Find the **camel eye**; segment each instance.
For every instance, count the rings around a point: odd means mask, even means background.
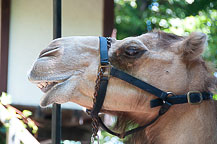
[[[132,47],[127,47],[124,52],[124,55],[130,58],[137,58],[141,56],[146,50],[135,47],[134,47],[130,46]]]

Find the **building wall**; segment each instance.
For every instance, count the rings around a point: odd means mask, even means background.
[[[13,104],[32,105],[38,106],[43,93],[34,85],[28,81],[27,77],[27,73],[35,59],[36,59],[40,51],[46,47],[48,43],[52,40],[52,0],[11,0],[11,7],[10,28],[9,49],[8,88],[8,92],[12,97]],[[83,35],[103,35],[103,0],[62,0],[62,36]],[[63,105],[63,107],[72,108],[80,108],[73,103],[68,103]]]

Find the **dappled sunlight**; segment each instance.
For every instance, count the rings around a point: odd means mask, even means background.
[[[203,55],[205,59],[213,62],[215,67],[217,67],[217,48],[215,42],[217,39],[217,12],[216,8],[217,6],[217,2],[209,0],[205,1],[184,0],[171,0],[165,1],[153,0],[149,0],[143,3],[138,0],[115,0],[116,5],[115,10],[115,27],[117,30],[117,39],[122,39],[129,36],[134,36],[139,35],[146,32],[150,32],[155,29],[159,29],[169,33],[173,33],[179,35],[186,36],[195,31],[202,32],[208,35],[208,47]]]

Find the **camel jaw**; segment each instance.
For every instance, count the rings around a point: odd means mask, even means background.
[[[59,104],[61,103],[56,100],[60,98],[56,97],[58,96],[56,95],[49,94],[53,92],[51,91],[56,91],[54,90],[58,88],[56,87],[60,87],[64,82],[56,83],[58,82],[52,82],[52,83],[47,85],[43,87],[40,86],[43,84],[38,84],[37,86],[42,90],[40,91],[44,92],[44,94],[40,101],[40,106],[44,108],[45,107],[46,107],[51,104],[55,103],[59,103]]]
[[[79,80],[78,76],[75,76],[73,75],[68,78],[63,80],[53,81],[48,81],[44,80],[38,81],[39,80],[35,81],[31,80],[31,82],[37,85],[42,92],[44,92],[44,94],[41,99],[40,101],[40,105],[43,109],[51,104],[56,103],[60,104],[68,102],[72,96],[74,92],[75,88],[77,84],[78,78]]]

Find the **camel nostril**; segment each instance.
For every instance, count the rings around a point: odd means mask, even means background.
[[[55,56],[58,52],[60,48],[61,47],[50,47],[45,49],[40,53],[39,58],[47,56]]]

